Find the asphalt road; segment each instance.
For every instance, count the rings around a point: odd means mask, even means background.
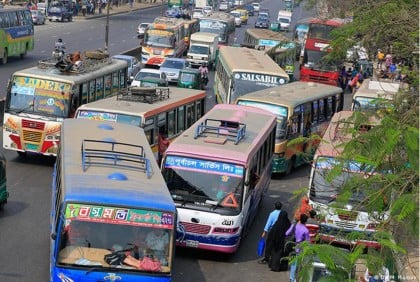
[[[32,155],[22,159],[14,152],[6,151],[8,186],[10,194],[9,201],[0,212],[0,281],[5,282],[36,281],[47,281],[49,277],[49,219],[51,196],[52,169],[55,159]],[[270,188],[263,201],[250,233],[243,241],[238,252],[232,255],[224,255],[187,249],[177,249],[173,275],[174,281],[288,281],[288,272],[273,273],[264,265],[257,264],[257,242],[262,231],[268,214],[272,209],[275,201],[280,199],[284,204],[284,209],[291,213],[297,202],[292,193],[298,189],[308,186],[309,166],[298,168],[289,176],[272,180]],[[103,48],[105,35],[105,17],[87,21],[56,23],[48,23],[44,26],[36,26],[36,48],[23,60],[10,58],[8,64],[0,67],[0,97],[4,95],[7,81],[11,74],[16,70],[35,65],[38,60],[49,56],[54,42],[60,36],[67,44],[67,50],[84,50]],[[120,53],[133,48],[139,44],[136,34],[136,27],[141,22],[149,22],[162,12],[160,8],[153,8],[146,11],[137,11],[126,14],[112,16],[110,20],[110,39],[109,50],[111,55]],[[273,11],[272,15],[273,19],[284,2],[275,0],[262,1],[262,5]],[[240,28],[236,31],[237,42],[241,42],[245,28],[253,26],[255,17],[251,17],[249,24]],[[297,8],[293,20],[306,17],[308,12]],[[214,96],[209,86],[207,110],[214,104]]]

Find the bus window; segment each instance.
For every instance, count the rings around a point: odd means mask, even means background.
[[[169,138],[175,135],[176,133],[176,127],[175,129],[176,119],[175,110],[171,110],[173,111],[168,112],[168,133],[167,135]]]
[[[185,130],[185,108],[186,107],[182,106],[178,108],[178,125],[177,132],[179,133]]]

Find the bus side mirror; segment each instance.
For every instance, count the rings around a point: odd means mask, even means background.
[[[56,233],[55,232],[51,234],[51,238],[52,240],[56,240]]]

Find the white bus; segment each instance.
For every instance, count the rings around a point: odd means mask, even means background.
[[[178,246],[210,250],[227,253],[233,253],[238,249],[241,239],[249,230],[253,219],[258,211],[258,207],[264,193],[268,190],[271,177],[271,167],[275,140],[276,117],[267,111],[253,107],[242,106],[227,104],[219,104],[214,107],[192,126],[170,144],[164,156],[161,169],[177,209],[179,219],[177,241]]]
[[[89,70],[78,73],[63,72],[53,66],[46,65],[41,62],[38,66],[17,71],[11,75],[7,89],[4,114],[3,137],[3,148],[10,150],[15,150],[21,155],[30,152],[46,155],[55,156],[60,140],[60,127],[63,119],[73,117],[76,110],[80,105],[114,95],[127,86],[127,65],[126,61],[109,58],[99,60],[91,59]]]
[[[289,77],[287,73],[268,56],[262,51],[241,47],[222,46],[220,50],[215,74],[214,91],[217,103],[233,103],[239,97],[248,93],[271,87],[279,86],[285,84],[289,81]]]

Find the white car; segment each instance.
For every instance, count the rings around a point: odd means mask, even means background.
[[[137,28],[137,34],[138,38],[139,38],[143,37],[146,30],[149,26],[152,23],[140,23]]]
[[[213,10],[214,9],[210,6],[205,6],[204,8],[203,6],[202,12],[203,10],[203,15],[207,16],[208,15],[212,14]]]
[[[192,18],[196,18],[198,19],[204,16],[203,9],[199,8],[195,8],[197,9],[194,9],[192,14]]]
[[[166,83],[166,87],[168,84],[168,82],[166,74],[158,69],[148,68],[143,68],[136,74],[130,86],[134,87],[138,87],[141,86],[141,82],[143,78],[150,77],[164,80]]]
[[[230,14],[235,17],[234,18],[235,25],[236,27],[240,27],[242,25],[242,21],[240,17],[240,13],[236,11],[231,11]]]
[[[258,13],[260,9],[260,3],[257,3],[255,2],[250,4],[254,7],[254,11]]]
[[[39,10],[31,10],[31,13],[33,24],[37,25],[44,24],[45,24],[46,18],[46,16]]]
[[[225,11],[229,9],[229,3],[227,2],[221,2],[219,6],[219,11]]]

